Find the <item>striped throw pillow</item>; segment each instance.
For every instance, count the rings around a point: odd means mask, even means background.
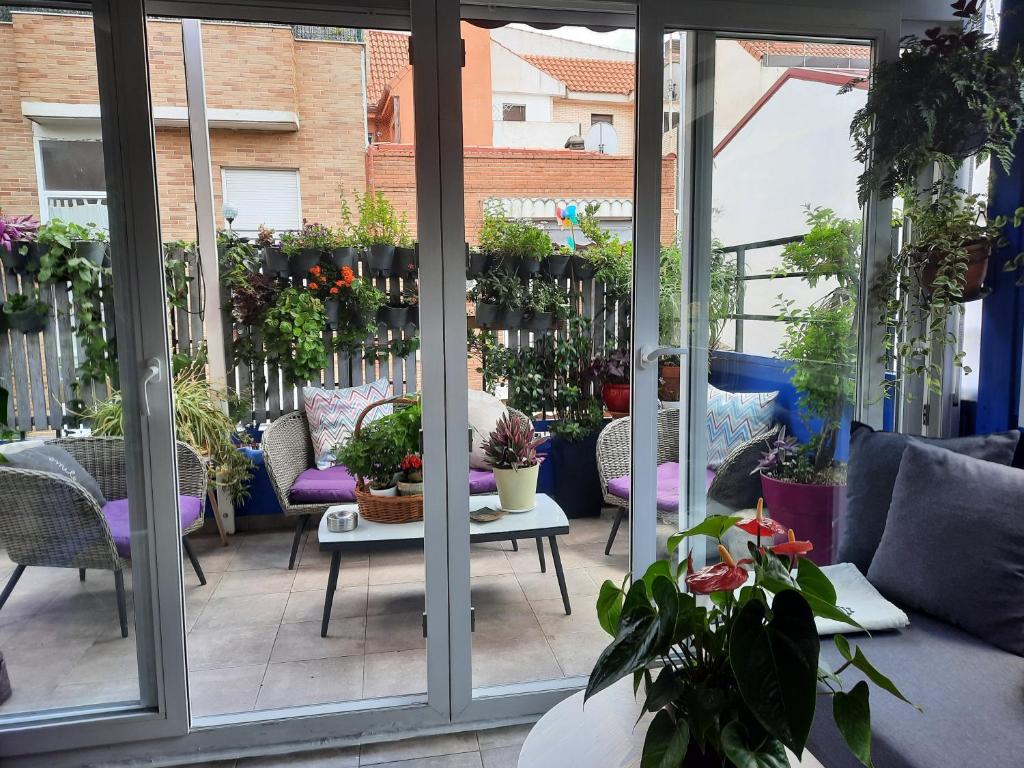
[[[319,462],[336,446],[346,443],[354,431],[357,419],[365,408],[375,402],[392,397],[392,385],[387,379],[383,378],[373,382],[351,388],[331,389],[306,386],[303,390],[305,409],[315,456]],[[364,425],[377,418],[392,413],[392,404],[386,404],[373,409],[364,420]]]
[[[732,393],[720,390],[709,384],[708,393],[707,431],[708,447],[708,468],[716,469],[734,449],[771,425],[775,401],[779,392]]]

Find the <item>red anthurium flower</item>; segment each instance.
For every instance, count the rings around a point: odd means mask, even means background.
[[[760,503],[756,517],[745,518],[734,526],[752,536],[773,539],[777,536],[786,535],[786,529],[783,525],[769,518],[764,518]]]
[[[782,543],[771,547],[771,551],[777,555],[784,555],[791,556],[795,558],[804,555],[813,550],[813,544],[809,541],[796,541],[793,529],[788,529],[788,541]]]
[[[692,567],[688,565],[688,574],[685,580],[689,588],[697,594],[709,594],[714,592],[735,590],[745,584],[749,573],[737,564],[724,546],[719,545],[719,552],[723,562],[703,568],[697,572],[693,572]]]

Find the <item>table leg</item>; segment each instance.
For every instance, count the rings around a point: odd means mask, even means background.
[[[566,615],[571,615],[571,608],[569,599],[562,565],[557,544],[556,537],[552,535],[548,537],[549,544],[564,607]]]
[[[518,552],[519,548],[517,539],[512,539],[511,541],[513,549],[513,551]]]
[[[329,577],[325,599],[321,631],[321,636],[326,638],[333,604],[333,600],[337,585],[339,575],[341,554],[340,550],[335,550],[332,554]]]
[[[546,573],[546,566],[543,542],[543,537],[537,537],[536,540],[540,569],[541,573]]]

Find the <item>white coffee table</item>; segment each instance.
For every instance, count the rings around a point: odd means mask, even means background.
[[[572,613],[556,538],[569,532],[568,518],[557,503],[546,494],[536,494],[536,508],[527,512],[510,514],[492,522],[478,523],[466,518],[472,543],[503,541],[515,542],[522,538],[532,538],[536,540],[541,571],[546,572],[543,538],[547,537],[566,615]],[[320,520],[318,536],[321,551],[330,551],[332,555],[322,621],[321,636],[326,637],[340,570],[341,556],[344,551],[383,548],[399,542],[424,541],[424,524],[423,520],[401,524],[380,524],[360,518],[358,525],[354,530],[338,533],[328,531],[326,513]],[[470,509],[499,506],[498,496],[494,494],[470,496]],[[353,503],[331,506],[327,511],[358,509]]]

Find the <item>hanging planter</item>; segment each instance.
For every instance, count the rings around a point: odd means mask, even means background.
[[[395,246],[383,244],[374,244],[369,246],[367,255],[368,267],[375,274],[386,276],[390,275],[394,264],[395,250]]]
[[[487,269],[490,263],[491,255],[487,253],[478,251],[469,251],[467,258],[467,279],[475,279],[484,273]]]
[[[263,257],[265,268],[267,273],[277,275],[286,275],[289,271],[289,259],[279,246],[266,246],[263,251]]]
[[[407,322],[415,327],[419,328],[419,309],[418,305],[408,307],[408,317]]]
[[[573,253],[571,259],[572,273],[574,278],[580,280],[590,279],[594,277],[597,268],[595,264],[584,257]]]
[[[101,266],[106,255],[107,245],[105,242],[92,240],[79,240],[74,242],[74,252],[76,257],[83,258],[87,260],[95,266]]]
[[[553,326],[554,312],[535,312],[524,316],[522,326],[524,329],[535,332],[542,332],[550,330]]]
[[[521,258],[517,270],[517,274],[521,277],[528,278],[536,274],[540,271],[541,263],[539,259],[527,256]]]
[[[340,319],[340,303],[338,299],[328,299],[324,301],[324,307],[328,325],[333,329],[337,329]]]
[[[307,248],[302,248],[292,255],[289,259],[289,271],[292,276],[300,278],[307,277],[310,269],[319,263],[321,256],[321,252],[319,249]]]
[[[418,248],[414,246],[412,247],[396,247],[395,250],[392,268],[392,274],[409,277],[415,276],[418,271]]]
[[[506,329],[515,329],[522,326],[523,314],[523,309],[504,308],[499,314],[500,327]]]
[[[410,307],[406,305],[384,305],[378,310],[377,317],[378,323],[382,324],[391,329],[399,330],[404,328],[409,323],[408,316]]]
[[[571,254],[559,252],[550,254],[543,262],[543,270],[548,276],[555,277],[564,277],[569,270],[571,262]]]
[[[343,246],[332,249],[331,253],[331,259],[335,266],[339,269],[346,267],[354,270],[356,266],[357,256],[357,252],[355,248],[350,246]]]
[[[3,306],[3,312],[8,327],[26,334],[39,332],[45,329],[49,312],[49,308],[37,299],[23,294],[12,294]]]
[[[476,322],[479,327],[486,329],[493,329],[498,321],[501,310],[500,305],[481,302],[477,302],[475,306],[475,312]]]
[[[492,254],[488,266],[490,270],[498,271],[509,274],[518,274],[520,265],[522,258],[518,256],[511,256],[496,253]]]
[[[20,273],[25,271],[28,260],[29,247],[34,243],[27,241],[15,241],[11,243],[11,250],[2,250],[3,258],[3,262],[11,273]]]
[[[968,259],[968,264],[960,297],[956,300],[963,302],[970,302],[983,298],[985,294],[983,283],[987,273],[989,259],[992,249],[992,240],[983,240],[964,246]],[[938,274],[941,262],[949,256],[948,252],[936,252],[927,255],[921,254],[920,258],[926,262],[922,274],[922,286],[930,297],[934,291],[934,282]]]

